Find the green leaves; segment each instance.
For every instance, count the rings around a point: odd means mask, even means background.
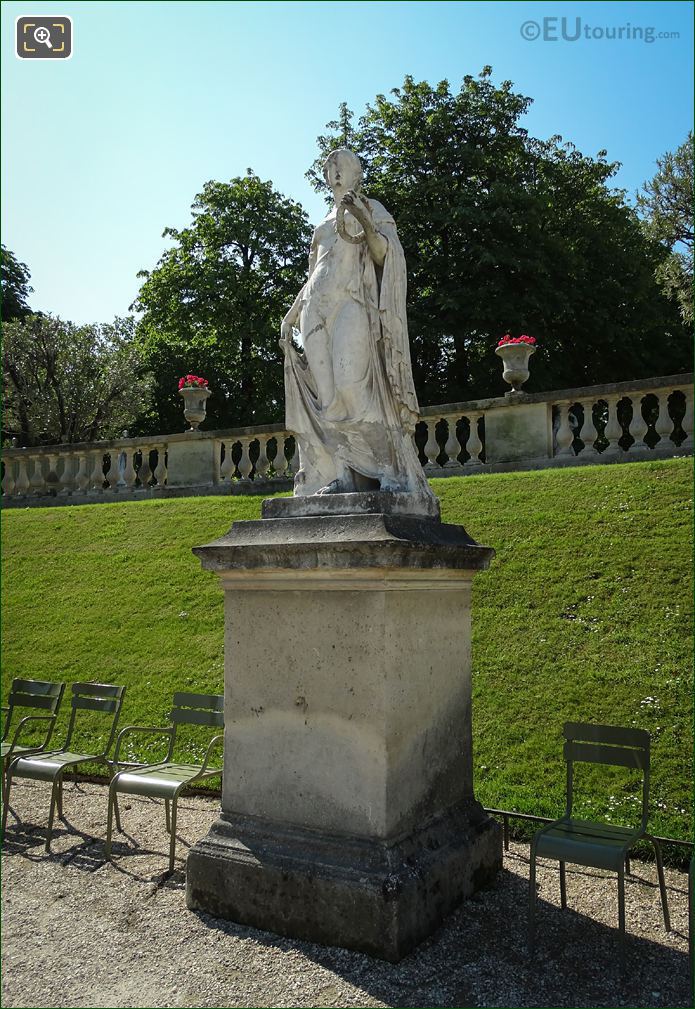
[[[270,181],[264,182],[250,170],[247,175],[225,183],[208,181],[192,205],[192,223],[183,230],[167,229],[164,234],[174,242],[151,272],[143,272],[144,281],[133,308],[143,313],[138,328],[138,342],[156,377],[156,414],[145,423],[145,433],[182,427],[181,405],[175,390],[177,377],[190,371],[207,376],[213,394],[208,403],[208,427],[225,427],[281,420],[284,402],[281,353],[277,344],[281,320],[304,281],[311,232],[306,214],[298,204],[276,192]]]
[[[534,359],[529,392],[687,371],[690,366],[690,342],[676,308],[657,285],[654,274],[666,252],[644,233],[634,210],[625,203],[624,193],[608,187],[619,165],[608,161],[604,150],[591,159],[557,135],[545,140],[530,138],[520,123],[532,100],[514,91],[510,81],[493,84],[491,67],[485,67],[477,78],[466,76],[457,91],[444,80],[433,86],[407,75],[402,86],[375,98],[356,122],[346,105],[318,142],[319,156],[307,175],[318,191],[326,189],[320,168],[329,150],[346,142],[364,161],[366,194],[382,202],[396,218],[408,265],[408,306],[414,376],[421,404],[463,400],[505,391],[493,346],[504,332],[534,334],[543,349]]]
[[[120,436],[148,406],[151,398],[151,379],[134,344],[133,318],[117,319],[111,324],[77,326],[51,316],[29,315],[26,319],[7,322],[3,328],[3,372],[5,387],[3,438],[16,438],[19,445],[70,443]]]

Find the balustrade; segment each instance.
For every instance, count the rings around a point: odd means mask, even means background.
[[[560,393],[485,400],[425,410],[418,428],[417,443],[427,476],[443,476],[487,470],[486,417],[513,405],[517,424],[525,406],[547,409],[548,430],[553,429],[552,449],[539,444],[533,456],[534,466],[545,457],[547,465],[657,457],[690,453],[693,445],[693,398],[692,375],[564,391]],[[164,440],[156,438],[128,439],[85,445],[4,450],[2,494],[6,501],[29,499],[93,500],[167,492],[169,443],[186,441],[186,435],[174,435]],[[220,485],[220,490],[245,485],[269,489],[287,485],[299,468],[299,455],[292,435],[271,426],[208,433],[188,442],[186,452],[195,452],[196,443],[209,454],[209,486]],[[505,429],[490,420],[490,431]]]

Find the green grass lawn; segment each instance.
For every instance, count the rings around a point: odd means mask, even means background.
[[[477,797],[486,805],[551,816],[561,812],[564,792],[561,731],[564,720],[589,720],[648,728],[653,740],[651,831],[690,840],[692,832],[692,462],[684,458],[669,461],[433,480],[445,521],[462,523],[475,539],[497,550],[490,570],[475,577],[473,603],[473,716]],[[163,724],[174,690],[223,691],[223,607],[217,576],[203,571],[190,549],[224,534],[233,520],[258,517],[261,498],[240,496],[178,499],[6,511],[3,515],[3,695],[13,676],[69,681],[84,679],[128,684],[122,723]],[[586,799],[590,813],[624,817],[635,807],[621,778],[602,791],[596,778],[588,776]],[[248,628],[251,635],[265,632],[261,626]]]

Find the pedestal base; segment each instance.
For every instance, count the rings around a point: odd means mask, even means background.
[[[405,836],[391,841],[319,833],[251,817],[224,815],[189,853],[187,864],[187,907],[290,937],[359,950],[396,963],[439,926],[447,914],[467,896],[492,881],[502,864],[501,829],[471,798]]]

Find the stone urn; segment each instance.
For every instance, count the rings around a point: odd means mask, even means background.
[[[503,360],[503,379],[512,386],[512,392],[520,392],[523,385],[529,378],[529,359],[537,348],[534,344],[521,342],[498,345],[494,352]]]
[[[196,431],[206,416],[206,402],[212,393],[207,387],[195,386],[189,386],[178,389],[179,395],[183,397],[184,401],[184,415],[187,421],[190,425],[189,431]]]

